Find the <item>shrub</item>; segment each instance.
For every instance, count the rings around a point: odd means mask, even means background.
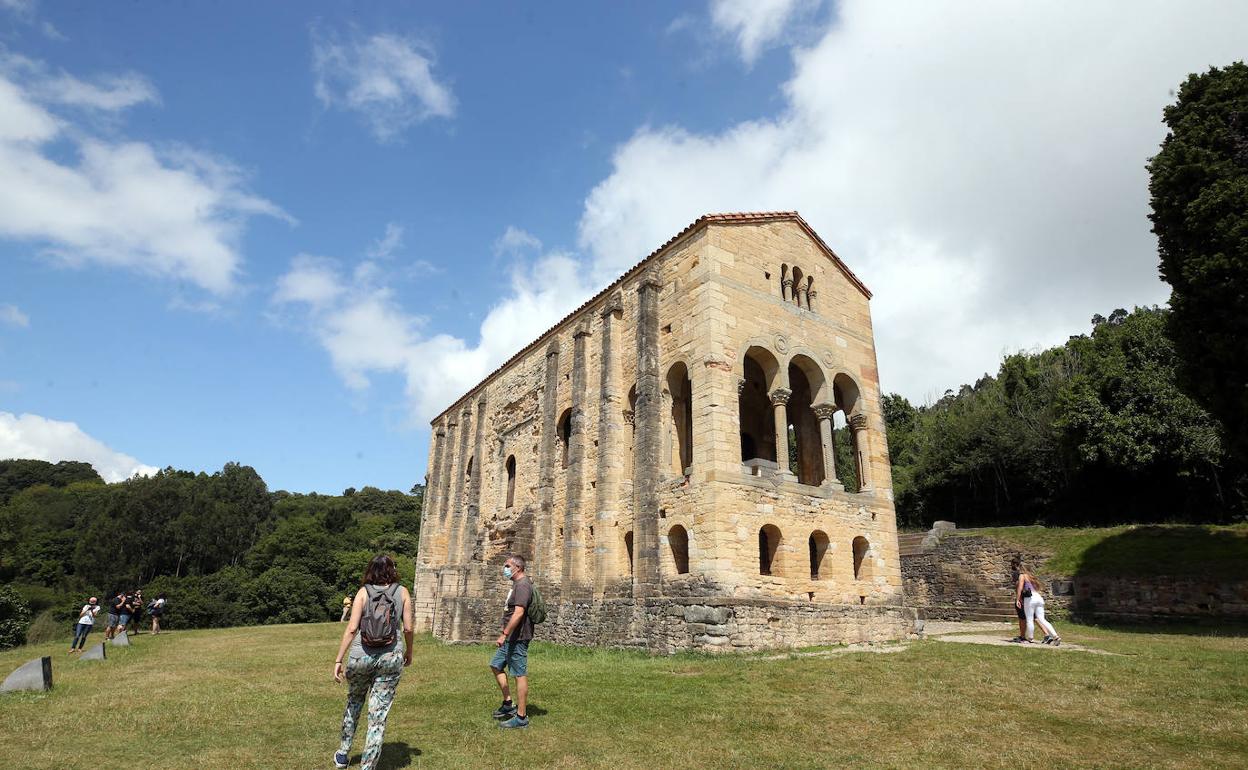
[[[58,611],[51,609],[46,609],[36,615],[30,625],[26,635],[26,643],[34,644],[69,639],[72,634],[72,624],[63,621],[57,617]]]
[[[266,624],[316,622],[321,622],[331,619],[329,614],[330,590],[320,579],[305,572],[284,567],[274,567],[267,570],[252,583],[251,590],[245,601],[251,616],[258,622]]]
[[[30,611],[28,606],[11,586],[6,585],[0,589],[0,650],[25,644],[30,618]]]

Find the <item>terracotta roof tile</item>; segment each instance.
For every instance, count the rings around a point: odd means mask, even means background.
[[[563,317],[529,344],[502,363],[432,420],[431,425],[446,415],[455,411],[469,397],[510,365],[535,348],[551,333],[604,297],[660,254],[677,242],[708,224],[754,223],[772,221],[794,221],[820,246],[855,286],[859,288],[869,300],[872,296],[871,292],[803,218],[795,211],[778,211],[774,212],[737,212],[704,214],[661,245],[602,290]]]

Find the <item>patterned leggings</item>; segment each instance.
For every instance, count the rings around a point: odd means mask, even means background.
[[[364,654],[360,656],[353,652],[349,658],[346,671],[349,688],[348,698],[342,726],[340,752],[349,753],[365,700],[368,699],[368,727],[360,766],[362,770],[374,770],[381,751],[386,721],[402,671],[404,651],[400,643],[394,650],[375,655]]]

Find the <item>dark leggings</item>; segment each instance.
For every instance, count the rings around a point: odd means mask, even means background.
[[[88,624],[80,623],[76,625],[74,638],[71,644],[71,649],[82,649],[85,644],[87,636],[92,629],[92,625]]]

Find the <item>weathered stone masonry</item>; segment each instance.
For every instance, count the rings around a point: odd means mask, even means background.
[[[414,591],[417,627],[453,641],[492,638],[505,591],[499,569],[508,552],[524,554],[551,610],[542,637],[570,643],[638,646],[662,652],[693,648],[720,650],[893,639],[913,632],[916,613],[903,605],[896,530],[867,289],[798,215],[790,213],[703,216],[505,364],[432,421],[427,500]],[[844,489],[837,480],[831,441],[837,424],[852,428],[858,491]]]

